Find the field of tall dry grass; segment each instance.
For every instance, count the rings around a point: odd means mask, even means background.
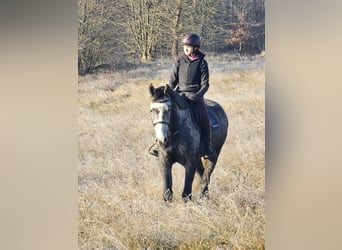
[[[182,165],[175,165],[173,169],[174,184],[174,201],[167,205],[162,201],[162,182],[156,158],[148,154],[147,150],[154,141],[154,135],[149,112],[149,98],[148,87],[151,82],[157,86],[166,84],[170,72],[171,62],[150,63],[131,70],[84,76],[79,78],[79,219],[79,249],[247,249],[265,249],[265,104],[265,88],[264,61],[262,57],[250,59],[235,60],[229,56],[207,56],[210,72],[210,88],[205,97],[218,101],[224,108],[229,118],[229,128],[227,141],[224,145],[211,179],[210,192],[211,200],[198,201],[198,189],[194,182],[193,202],[183,203],[181,196],[184,179],[184,171]]]

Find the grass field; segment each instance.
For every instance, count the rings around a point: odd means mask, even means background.
[[[223,148],[211,180],[210,191],[211,199],[199,203],[197,186],[194,182],[193,202],[183,203],[181,193],[183,187],[184,171],[183,166],[176,164],[173,169],[174,187],[174,201],[166,206],[162,200],[162,181],[156,159],[146,151],[155,140],[149,112],[149,96],[148,87],[151,82],[156,86],[164,85],[167,81],[170,70],[171,62],[164,62],[147,64],[132,70],[79,77],[79,105],[80,109],[79,124],[79,249],[251,249],[265,249],[265,243],[265,104],[265,89],[264,62],[262,56],[252,59],[234,60],[227,56],[216,57],[208,56],[210,75],[210,87],[206,97],[220,103],[225,109],[229,119],[228,138]]]

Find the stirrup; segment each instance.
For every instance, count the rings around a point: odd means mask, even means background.
[[[151,149],[157,144],[155,143],[153,144],[152,144],[148,150],[149,154],[154,155],[152,156],[158,157],[159,155],[159,154],[158,150],[154,149]]]

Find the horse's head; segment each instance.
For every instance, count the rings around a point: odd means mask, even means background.
[[[162,145],[166,143],[168,139],[168,134],[170,125],[171,115],[171,101],[170,97],[166,94],[164,92],[165,87],[164,86],[156,88],[151,84],[149,89],[151,96],[150,112],[151,112],[152,121],[154,128],[157,142]]]

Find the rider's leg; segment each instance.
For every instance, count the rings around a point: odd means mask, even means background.
[[[211,128],[209,119],[208,112],[206,105],[203,98],[202,98],[197,102],[197,106],[200,113],[200,122],[202,129],[201,127],[203,137],[205,158],[213,157],[216,156],[216,153],[211,143]]]

